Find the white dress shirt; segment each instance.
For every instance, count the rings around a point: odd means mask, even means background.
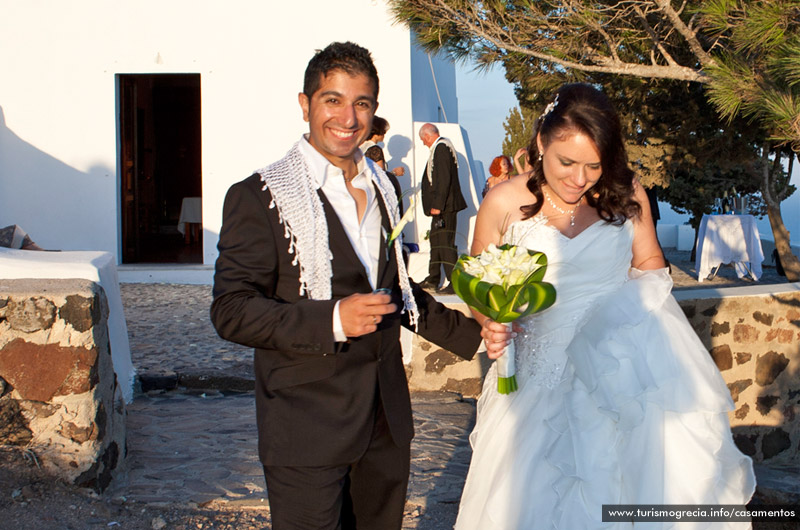
[[[378,203],[377,190],[369,177],[370,173],[363,156],[358,149],[355,154],[358,173],[350,182],[353,187],[363,190],[367,197],[367,205],[361,221],[358,217],[356,203],[346,186],[342,170],[332,164],[310,144],[304,135],[299,144],[299,149],[307,164],[310,173],[316,184],[317,188],[322,190],[336,213],[356,254],[363,265],[372,288],[376,289],[379,263],[379,256],[382,233],[381,214]],[[333,333],[336,341],[343,342],[347,340],[343,330],[339,313],[339,302],[336,302],[333,315]]]

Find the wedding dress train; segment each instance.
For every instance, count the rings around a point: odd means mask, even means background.
[[[570,240],[540,216],[511,224],[504,241],[547,253],[549,264],[545,280],[554,284],[558,295],[554,307],[520,321],[525,330],[516,337],[518,391],[505,395],[498,394],[495,367],[489,369],[478,405],[477,425],[469,438],[474,452],[456,522],[456,530],[501,530],[631,528],[631,523],[602,523],[602,506],[612,504],[747,504],[756,487],[751,461],[733,443],[727,412],[734,407],[729,390],[671,293],[672,282],[666,270],[641,272],[630,268],[633,226],[630,220],[620,227],[599,221]],[[749,523],[681,523],[679,528],[749,528]],[[645,523],[642,528],[671,528],[676,523]]]

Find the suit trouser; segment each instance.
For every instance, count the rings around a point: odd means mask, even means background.
[[[367,451],[354,463],[343,465],[304,467],[264,466],[273,530],[382,530],[401,529],[408,482],[410,459],[410,446],[398,447],[391,436],[382,407],[378,405],[373,433]]]
[[[431,247],[430,255],[429,270],[427,280],[438,284],[441,278],[441,272],[440,267],[444,266],[445,277],[450,280],[453,268],[458,258],[458,255],[455,243],[457,216],[457,212],[443,212],[443,213],[432,217],[429,239]],[[442,220],[444,224],[443,227],[436,227],[438,221]]]

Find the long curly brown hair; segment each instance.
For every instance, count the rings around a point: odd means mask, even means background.
[[[553,139],[561,139],[580,132],[592,140],[600,153],[602,176],[585,196],[588,204],[596,209],[603,220],[620,226],[629,218],[639,215],[642,209],[633,197],[634,193],[633,181],[634,173],[629,167],[618,115],[608,97],[597,89],[587,84],[575,83],[563,85],[557,92],[557,103],[540,117],[528,150],[532,173],[526,185],[538,202],[520,207],[525,219],[532,217],[541,210],[543,202],[542,185],[546,183],[536,137],[541,136],[542,145],[546,147]]]

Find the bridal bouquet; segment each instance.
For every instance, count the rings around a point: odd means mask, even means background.
[[[556,291],[552,284],[542,281],[547,267],[546,254],[507,244],[498,247],[491,243],[482,253],[476,256],[461,255],[453,270],[451,280],[454,291],[468,306],[498,322],[506,324],[510,330],[513,320],[549,308],[556,300]],[[512,340],[503,355],[496,360],[498,373],[498,392],[504,395],[517,390],[514,345]]]

